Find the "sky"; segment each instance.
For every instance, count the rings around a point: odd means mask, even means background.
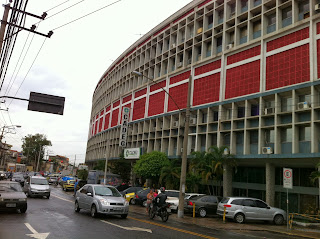
[[[128,48],[147,32],[193,0],[53,0],[29,0],[26,11],[38,15],[44,12],[48,13],[46,20],[40,22],[35,31],[47,34],[50,30],[54,32],[50,39],[24,31],[19,32],[10,62],[7,74],[0,92],[0,96],[12,96],[29,99],[30,91],[65,97],[64,115],[59,115],[36,112],[27,110],[28,102],[8,99],[0,103],[0,126],[20,125],[21,127],[4,134],[3,142],[13,145],[12,149],[20,151],[22,143],[21,139],[28,135],[43,134],[52,142],[52,146],[46,148],[46,154],[53,155],[62,155],[68,157],[71,163],[83,163],[85,159],[93,92],[100,78],[110,65]],[[30,28],[33,24],[38,23],[39,19],[27,16],[25,27]],[[9,0],[1,0],[1,4],[6,4]],[[2,18],[4,8],[2,7],[0,14]],[[86,15],[95,11],[94,14]],[[84,16],[86,17],[73,21]]]

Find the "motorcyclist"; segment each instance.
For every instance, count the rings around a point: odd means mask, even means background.
[[[166,205],[167,194],[166,196],[165,192],[165,189],[166,188],[162,187],[160,189],[160,194],[158,194],[154,200],[156,208],[157,208],[157,212],[162,206]]]

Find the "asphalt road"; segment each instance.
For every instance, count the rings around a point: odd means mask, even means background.
[[[163,223],[160,218],[151,221],[147,216],[130,212],[127,219],[122,219],[117,216],[100,216],[97,218],[91,218],[89,211],[85,211],[81,210],[79,214],[73,211],[74,199],[71,192],[67,193],[61,190],[61,188],[52,187],[51,195],[50,199],[42,198],[28,198],[28,209],[25,214],[21,214],[14,212],[0,212],[0,239],[43,238],[71,239],[76,238],[76,239],[121,238],[180,238],[215,238],[228,239],[259,238],[270,238],[274,239],[299,238],[295,237],[259,231],[241,232],[234,232],[223,230],[210,229],[194,225],[189,225],[169,219],[166,223]]]

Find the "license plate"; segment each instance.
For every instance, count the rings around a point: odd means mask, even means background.
[[[121,211],[123,209],[121,208],[113,208],[114,211]]]
[[[16,205],[17,204],[13,203],[8,204],[10,203],[6,204],[6,207],[16,207]]]
[[[171,209],[169,208],[167,208],[167,212],[171,212]]]

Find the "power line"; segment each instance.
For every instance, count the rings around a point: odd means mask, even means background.
[[[54,28],[53,30],[56,30],[70,24],[79,20],[95,13],[102,10],[103,9],[113,5],[123,0],[119,0],[117,1],[116,1],[112,3],[102,7],[96,10],[85,15],[73,20],[69,22],[59,26],[59,27]]]
[[[71,0],[68,0],[64,2],[60,4],[59,4],[54,7],[51,8],[46,11],[47,12],[57,7],[62,5],[67,2]]]

